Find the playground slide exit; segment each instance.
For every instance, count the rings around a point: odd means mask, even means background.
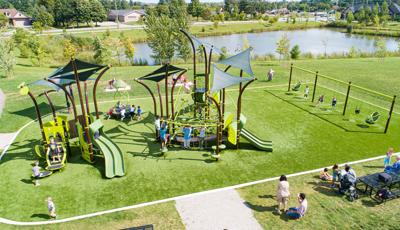
[[[243,128],[242,129],[240,133],[241,135],[242,136],[254,146],[261,150],[271,152],[273,151],[272,142],[270,141],[266,141],[262,140],[247,130]]]

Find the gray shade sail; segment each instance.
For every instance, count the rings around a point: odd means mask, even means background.
[[[242,82],[245,82],[253,80],[255,78],[247,78],[234,76],[221,70],[214,65],[213,66],[214,76],[213,80],[213,84],[211,89],[211,93],[216,92],[227,87],[239,84]]]
[[[251,48],[249,48],[235,55],[220,61],[218,63],[230,66],[241,69],[242,70],[251,76],[254,76],[250,63],[250,54]]]
[[[223,53],[220,49],[209,43],[203,41],[191,34],[185,31],[190,37],[194,43],[196,48],[200,47],[198,46],[203,46],[208,49],[212,49],[215,52],[221,54]]]

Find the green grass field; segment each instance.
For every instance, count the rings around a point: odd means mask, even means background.
[[[122,178],[109,180],[102,178],[104,165],[100,157],[94,165],[87,164],[76,154],[72,156],[65,170],[43,180],[40,187],[34,187],[30,181],[30,165],[35,159],[31,148],[39,141],[40,135],[36,122],[31,125],[20,134],[0,164],[0,172],[3,178],[0,182],[1,217],[24,221],[43,220],[44,200],[47,196],[52,196],[56,202],[62,218],[171,197],[221,187],[312,169],[329,165],[381,155],[390,146],[395,146],[400,135],[398,131],[400,120],[398,115],[393,116],[390,131],[385,135],[381,133],[383,119],[371,127],[359,127],[357,123],[363,123],[363,118],[368,113],[362,113],[360,118],[354,119],[353,111],[344,117],[327,107],[317,108],[311,103],[300,99],[298,95],[286,95],[289,64],[276,62],[254,62],[253,67],[259,80],[243,95],[243,112],[248,119],[247,128],[264,139],[273,141],[274,152],[269,153],[256,150],[243,141],[241,150],[225,150],[219,162],[210,161],[209,151],[183,151],[179,149],[172,149],[163,157],[158,156],[159,146],[153,142],[153,119],[151,115],[152,104],[142,88],[130,80],[156,68],[154,67],[120,67],[110,71],[105,80],[114,77],[123,79],[133,85],[130,102],[142,106],[145,112],[145,119],[140,122],[121,122],[112,120],[104,121],[106,132],[124,151],[127,171],[127,175]],[[398,91],[397,64],[400,58],[388,58],[383,62],[378,59],[346,59],[297,61],[296,65],[318,70],[342,80],[350,80],[363,86],[393,94]],[[54,71],[49,68],[38,68],[25,65],[19,65],[14,79],[0,79],[0,84],[8,97],[6,108],[2,117],[0,131],[14,131],[35,117],[29,97],[18,96],[16,87],[22,81],[30,82]],[[104,111],[114,104],[113,95],[102,92],[99,96],[103,102],[100,109]],[[272,83],[263,81],[266,72],[270,67],[276,70],[276,78]],[[62,109],[64,106],[63,95],[59,95],[55,100]],[[237,92],[233,88],[229,93],[234,99]],[[234,110],[234,105],[230,103],[227,110]],[[40,89],[33,89],[36,94]],[[103,80],[102,87],[107,84]],[[46,109],[46,103],[41,106]]]

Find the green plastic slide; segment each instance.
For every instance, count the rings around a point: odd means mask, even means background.
[[[243,128],[242,128],[240,133],[241,135],[242,136],[254,146],[262,150],[271,152],[273,151],[272,142],[273,141],[266,141],[262,140],[247,130]]]
[[[91,137],[94,145],[100,149],[104,156],[105,162],[105,176],[108,178],[112,178],[116,176],[125,176],[125,170],[123,154],[119,147],[104,133],[103,128],[103,123],[99,120],[95,120],[90,126]],[[98,130],[98,136],[95,138],[95,134]]]

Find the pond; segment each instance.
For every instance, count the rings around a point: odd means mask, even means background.
[[[286,32],[290,40],[291,47],[298,44],[302,53],[309,53],[316,55],[327,53],[328,54],[338,53],[339,54],[346,53],[353,47],[363,52],[375,52],[375,42],[381,37],[358,35],[344,33],[334,29],[318,28],[313,29],[288,31],[277,31],[257,33],[236,34],[220,36],[205,37],[200,39],[219,48],[226,47],[230,55],[239,52],[242,48],[244,43],[248,43],[253,48],[252,55],[266,55],[270,54],[277,55],[276,51],[276,43]],[[154,64],[154,60],[151,58],[152,50],[146,43],[137,43],[135,46],[135,58],[137,62],[139,59],[145,60],[150,64]],[[387,49],[390,51],[394,51],[399,49],[399,39],[388,37],[381,38],[386,42]]]

